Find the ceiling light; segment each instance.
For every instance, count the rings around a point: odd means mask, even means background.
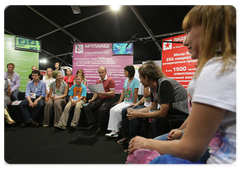
[[[119,10],[120,6],[121,5],[111,5],[111,9],[115,11]]]
[[[43,60],[39,60],[39,62],[44,64],[48,62],[47,61],[46,59],[41,59]]]

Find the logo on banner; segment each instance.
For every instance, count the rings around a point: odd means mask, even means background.
[[[83,53],[83,45],[75,45],[75,53]]]
[[[163,43],[163,50],[168,50],[172,49],[172,43],[164,42]],[[168,40],[165,41],[172,41],[172,39]]]

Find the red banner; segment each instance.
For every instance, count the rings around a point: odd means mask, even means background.
[[[179,43],[173,43],[163,42],[162,45],[162,70],[166,75],[168,77],[173,79],[177,81],[186,88],[193,77],[194,74],[196,70],[197,60],[192,60],[191,55],[188,50],[187,47],[183,46],[183,44]],[[180,35],[163,39],[163,41],[174,41],[183,42],[185,38],[186,34],[182,34]]]

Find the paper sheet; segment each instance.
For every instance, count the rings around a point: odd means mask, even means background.
[[[104,87],[103,89],[103,85],[101,82],[100,84],[88,85],[88,89],[93,93],[96,93],[105,92]]]

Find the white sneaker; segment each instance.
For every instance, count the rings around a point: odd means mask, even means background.
[[[118,134],[114,131],[109,132],[111,133],[106,133],[105,136],[110,137],[118,137]]]

